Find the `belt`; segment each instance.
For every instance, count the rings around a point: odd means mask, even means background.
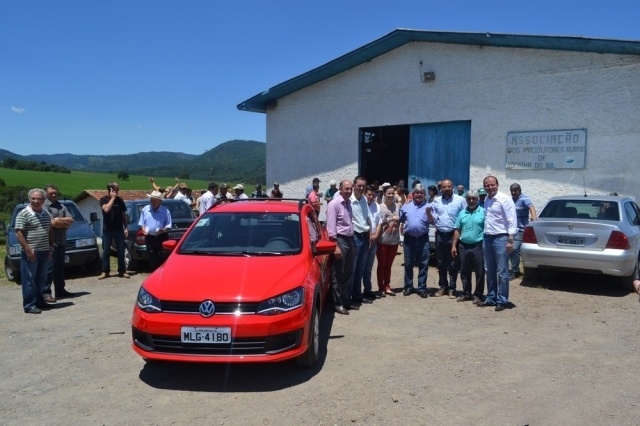
[[[484,235],[492,237],[498,237],[507,236],[508,234],[508,233],[492,234],[487,234],[485,233]]]
[[[438,230],[438,233],[443,234],[451,234],[455,232],[454,230],[448,231],[446,231]]]
[[[353,236],[341,234],[337,234],[337,237],[342,238],[353,238]]]
[[[354,230],[354,234],[360,236],[369,235],[369,231],[361,232],[355,232]]]
[[[483,244],[482,242],[469,244],[465,243],[464,243],[460,241],[459,243],[460,245],[461,246],[466,249],[470,249],[483,246]]]

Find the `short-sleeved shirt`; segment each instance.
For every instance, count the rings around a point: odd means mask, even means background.
[[[103,229],[112,231],[115,230],[124,230],[123,213],[127,214],[126,213],[126,206],[124,201],[121,197],[117,196],[114,201],[111,210],[107,213],[103,211]],[[101,207],[109,203],[110,199],[109,195],[100,199],[100,205]]]
[[[452,194],[451,198],[446,199],[441,196],[436,197],[434,201],[430,204],[433,208],[434,224],[439,232],[450,232],[454,230],[457,218],[461,211],[467,207],[466,200],[462,197],[456,194]]]
[[[15,229],[22,231],[30,247],[35,251],[48,251],[50,248],[49,234],[51,225],[51,218],[49,214],[44,208],[39,212],[32,211],[32,207],[28,206],[17,214],[15,221]]]
[[[518,198],[519,199],[514,200],[515,210],[516,208],[517,224],[518,230],[523,230],[527,226],[529,222],[530,212],[530,208],[533,204],[530,198],[524,194],[521,193]]]
[[[62,217],[69,217],[71,216],[69,212],[66,207],[62,203],[57,200],[53,202],[47,198],[42,208],[49,213],[51,219]],[[61,228],[52,228],[53,234],[53,241],[56,246],[64,246],[66,242],[66,234],[67,228],[63,227]]]
[[[475,210],[471,211],[467,208],[460,212],[455,224],[455,228],[460,231],[460,236],[459,240],[463,243],[468,244],[477,244],[483,241],[485,214],[483,207],[478,206]]]
[[[153,210],[150,204],[143,207],[138,224],[147,229],[149,235],[158,235],[157,229],[171,229],[172,225],[172,219],[169,211],[165,206],[160,205],[157,210]]]
[[[419,237],[428,235],[429,229],[429,224],[426,212],[427,203],[424,201],[420,204],[418,204],[413,200],[402,205],[400,212],[400,223],[404,223],[404,234],[413,237]]]

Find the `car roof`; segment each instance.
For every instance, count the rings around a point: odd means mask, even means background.
[[[565,195],[561,196],[556,196],[549,198],[548,202],[555,200],[580,200],[595,201],[614,202],[616,203],[626,201],[634,201],[631,197],[623,196],[599,195]]]
[[[244,199],[246,200],[231,201],[231,202],[218,205],[213,208],[213,212],[238,213],[258,213],[263,212],[286,213],[298,213],[301,211],[303,204],[306,204],[306,200],[290,199]]]
[[[64,199],[66,200],[57,200],[63,204],[72,205],[76,203],[72,200]],[[14,207],[14,211],[17,208],[23,208],[29,205],[29,203],[19,203]]]
[[[148,197],[144,199],[128,200],[124,202],[126,203],[135,204],[149,204],[150,200]],[[185,202],[181,200],[169,199],[164,199],[163,198],[162,203],[172,203],[181,202]]]

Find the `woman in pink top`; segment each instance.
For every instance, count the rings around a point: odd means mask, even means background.
[[[398,250],[400,240],[399,227],[399,215],[401,204],[396,201],[394,187],[388,187],[384,195],[384,201],[379,208],[380,222],[378,232],[379,236],[376,255],[378,264],[377,269],[377,278],[380,296],[385,297],[386,295],[395,296],[395,294],[390,287],[392,265]]]

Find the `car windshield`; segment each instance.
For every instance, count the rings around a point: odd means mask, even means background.
[[[184,237],[179,253],[184,254],[248,255],[277,255],[298,253],[301,249],[301,230],[299,214],[283,213],[223,213],[209,212],[201,216],[189,234]]]
[[[538,217],[543,218],[581,219],[593,219],[613,221],[619,221],[619,208],[617,202],[597,200],[572,200],[558,199],[556,200],[551,200],[544,208]]]

